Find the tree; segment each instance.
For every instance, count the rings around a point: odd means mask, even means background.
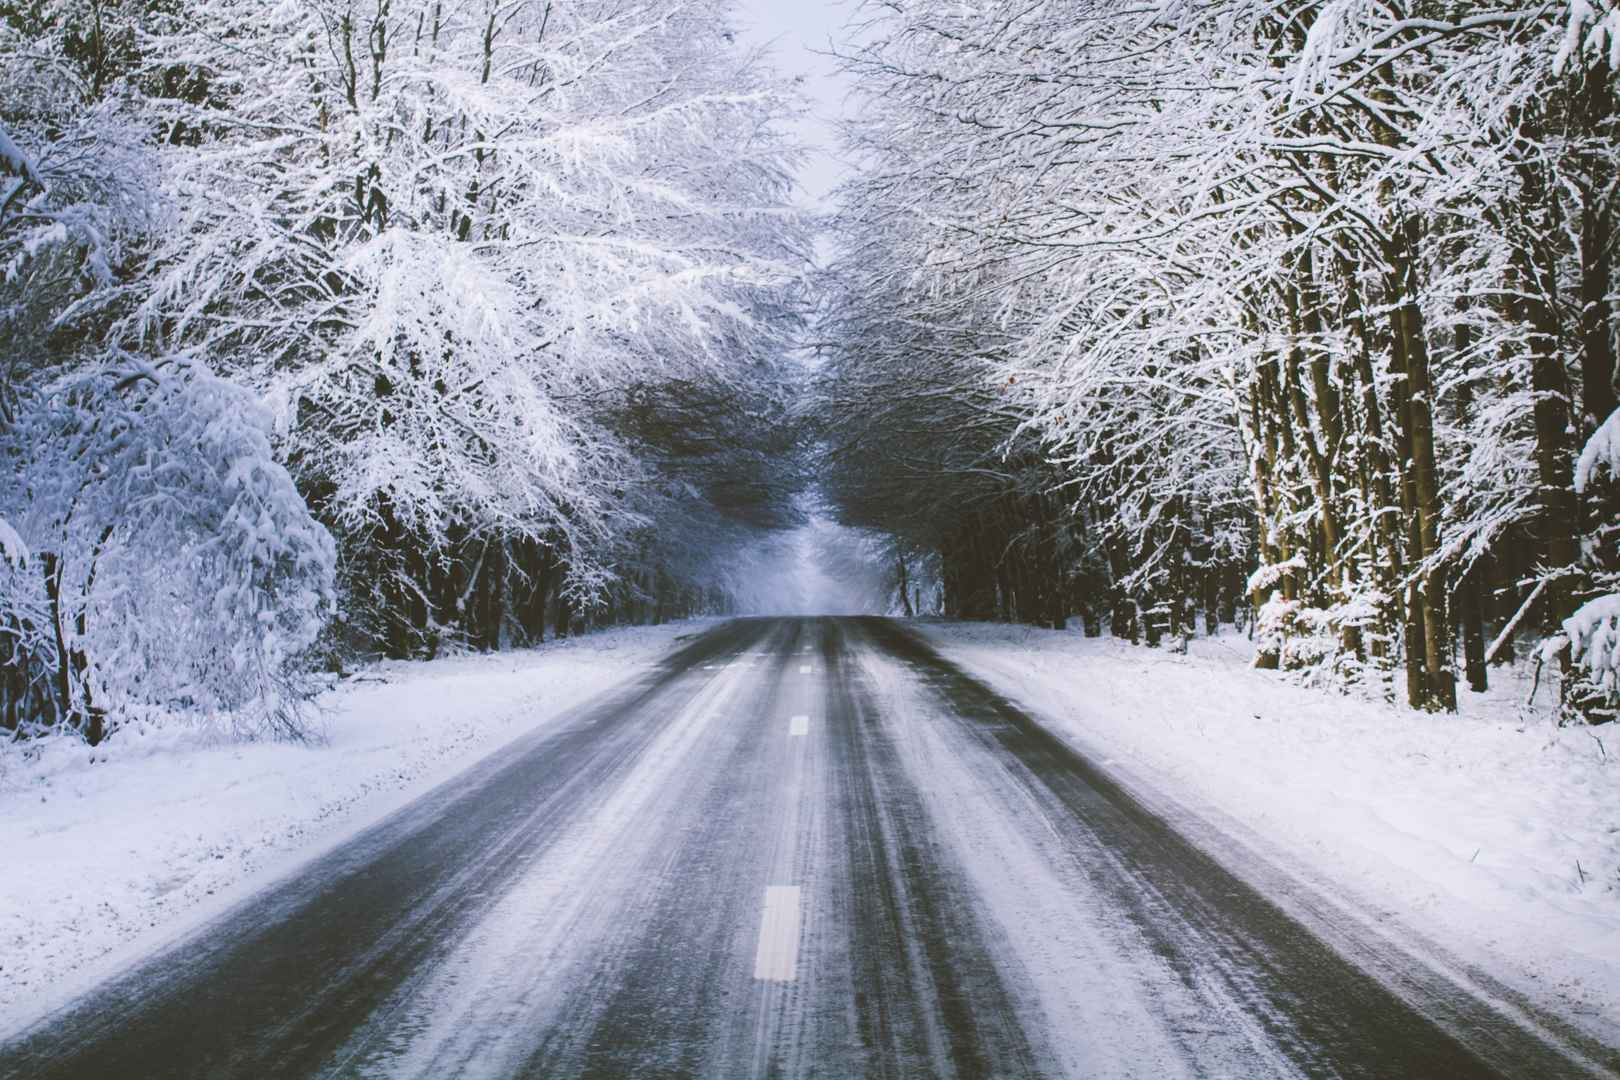
[[[1592,526],[1569,482],[1576,448],[1614,399],[1612,223],[1614,144],[1612,5],[1517,6],[1371,0],[1283,7],[1249,0],[1143,8],[1110,0],[975,8],[922,0],[877,11],[847,59],[867,109],[849,138],[863,174],[843,192],[844,215],[882,238],[846,265],[857,280],[869,264],[888,268],[886,294],[859,285],[834,301],[837,308],[885,305],[894,326],[950,325],[955,364],[976,367],[962,400],[994,388],[1007,421],[1000,453],[1023,456],[1032,442],[1051,471],[1044,491],[1068,493],[1067,531],[1083,538],[1072,566],[1130,634],[1184,631],[1195,604],[1220,611],[1234,578],[1245,577],[1265,664],[1397,693],[1417,708],[1454,708],[1453,631],[1460,617],[1472,686],[1483,687],[1485,627],[1535,598],[1541,627],[1555,627],[1590,588],[1578,541]],[[876,493],[897,468],[879,465],[858,487]]]
[[[604,600],[621,577],[614,561],[642,548],[661,475],[638,455],[638,433],[614,428],[650,385],[741,385],[761,358],[785,347],[792,321],[781,319],[806,243],[786,200],[791,150],[771,129],[793,106],[751,58],[734,53],[723,4],[322,3],[281,9],[267,22],[261,5],[221,0],[147,47],[216,89],[206,100],[173,105],[167,126],[204,134],[170,156],[187,214],[141,314],[141,329],[201,352],[275,401],[288,458],[322,517],[344,538],[356,612],[396,656],[460,639],[492,646],[501,636],[503,579],[542,579],[570,607]]]
[[[94,741],[128,718],[171,710],[292,734],[283,689],[311,661],[302,654],[334,609],[345,614],[321,643],[336,664],[352,649],[427,656],[447,647],[495,648],[593,620],[673,617],[728,604],[727,553],[795,520],[801,439],[787,417],[809,230],[789,204],[794,150],[777,131],[798,104],[756,56],[737,50],[725,2],[553,4],[539,0],[324,0],[269,8],[242,0],[91,2],[0,11],[0,320],[10,344],[0,385],[0,444],[18,483],[3,497],[5,594],[0,599],[0,715],[18,732],[71,727]],[[178,557],[189,576],[172,582],[156,569]]]

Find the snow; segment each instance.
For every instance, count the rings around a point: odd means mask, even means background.
[[[1572,658],[1588,669],[1596,682],[1611,693],[1620,691],[1620,594],[1607,594],[1588,601],[1563,623],[1564,632],[1572,646]]]
[[[1607,62],[1611,68],[1620,66],[1620,11],[1598,12],[1589,0],[1569,0],[1566,27],[1554,60],[1554,71],[1560,74],[1566,70],[1571,59],[1576,56],[1602,58],[1607,51]]]
[[[568,710],[645,669],[695,626],[690,622],[607,631],[519,652],[449,658],[427,663],[387,662],[369,666],[322,698],[326,739],[322,745],[223,742],[184,728],[131,725],[94,750],[75,738],[37,742],[28,755],[0,746],[0,848],[7,860],[0,896],[0,1028],[20,1027],[132,957],[141,955],[352,835],[522,734],[556,723]]]
[[[602,992],[600,958],[625,948],[613,940],[646,916],[632,906],[665,883],[677,837],[702,827],[698,817],[714,805],[709,790],[735,781],[718,764],[731,760],[742,728],[724,719],[757,704],[746,696],[759,683],[746,659],[731,663],[663,721],[643,753],[635,754],[622,778],[600,793],[589,812],[567,823],[470,932],[412,990],[411,998],[387,1018],[398,1056],[364,1075],[410,1077],[520,1075],[533,1050],[538,1017],[553,1015],[570,1000]]]
[[[2,126],[0,128],[0,173],[30,180],[43,187],[36,168],[31,160],[12,139]]]
[[[1299,687],[1275,673],[1251,670],[1252,646],[1239,636],[1195,639],[1187,656],[1066,632],[983,624],[922,624],[942,653],[1023,706],[1165,813],[1219,851],[1241,874],[1260,865],[1325,895],[1418,956],[1450,956],[1461,969],[1487,971],[1533,1001],[1580,1022],[1611,1044],[1620,1033],[1620,823],[1620,741],[1604,730],[1554,726],[1545,687],[1540,702],[1549,712],[1526,708],[1529,682],[1493,668],[1496,687],[1487,695],[1464,694],[1460,716],[1419,713]]]
[[[1584,493],[1598,477],[1600,470],[1610,478],[1620,477],[1620,409],[1616,409],[1597,429],[1585,444],[1577,462],[1574,478],[1575,491]]]
[[[19,533],[4,518],[0,516],[0,558],[16,568],[25,568],[28,561],[29,550]]]
[[[914,674],[901,662],[873,651],[862,655],[862,668],[877,693],[888,733],[954,858],[959,860],[1017,963],[1003,968],[1022,972],[1010,984],[1025,1010],[1044,1019],[1031,1027],[1054,1034],[1049,1050],[1063,1066],[1054,1075],[1177,1078],[1193,1076],[1165,1018],[1207,1016],[1207,1005],[1177,977],[1151,977],[1159,958],[1146,954],[1125,918],[1078,873],[1058,834],[1048,827],[1026,828],[1032,808],[996,774],[1003,771],[985,752],[963,754],[964,742],[951,738],[949,728],[918,708],[920,688]],[[1243,1048],[1266,1044],[1248,1029],[1254,1022],[1235,1010],[1202,1025],[1209,1033],[1200,1056],[1204,1076],[1290,1075],[1280,1060],[1261,1071],[1243,1057]]]

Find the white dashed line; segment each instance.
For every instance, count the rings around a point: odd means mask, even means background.
[[[812,665],[805,664],[800,666],[799,670],[801,674],[810,674],[814,671]]]
[[[754,972],[755,979],[788,982],[796,978],[800,922],[800,886],[768,886],[765,890],[765,900]]]
[[[794,715],[790,721],[790,737],[795,736],[804,736],[808,735],[809,719],[808,715]]]

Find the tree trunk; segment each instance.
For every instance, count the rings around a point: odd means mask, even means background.
[[[1432,406],[1433,389],[1430,378],[1427,341],[1417,297],[1415,257],[1419,241],[1419,227],[1415,218],[1408,218],[1392,261],[1398,301],[1392,313],[1395,344],[1406,371],[1413,496],[1417,512],[1419,553],[1426,567],[1422,572],[1419,599],[1422,610],[1425,680],[1423,706],[1452,712],[1456,709],[1455,678],[1452,670],[1448,620],[1445,614],[1446,570],[1438,561],[1441,507]]]
[[[1582,347],[1582,400],[1588,423],[1581,428],[1585,433],[1604,421],[1619,405],[1615,387],[1615,359],[1613,343],[1613,257],[1616,240],[1614,212],[1616,165],[1610,155],[1596,155],[1588,165],[1582,186],[1580,253],[1580,331]],[[1580,127],[1594,132],[1612,123],[1616,108],[1612,72],[1607,64],[1594,64],[1582,73],[1583,84],[1579,100]]]
[[[1485,565],[1477,558],[1457,584],[1456,591],[1458,624],[1463,644],[1465,675],[1470,689],[1477,693],[1484,693],[1488,687],[1488,673],[1485,661],[1484,594]],[[1473,330],[1464,319],[1470,308],[1469,297],[1458,297],[1456,305],[1459,317],[1455,333],[1455,345],[1458,357],[1465,362],[1474,344]],[[1458,425],[1466,430],[1473,425],[1473,389],[1465,378],[1459,382],[1456,392]]]
[[[570,635],[573,616],[573,610],[571,602],[565,591],[559,586],[556,597],[554,635],[558,640],[567,639]]]
[[[1470,689],[1477,693],[1484,693],[1489,686],[1485,658],[1486,645],[1483,618],[1481,587],[1482,568],[1477,562],[1458,584],[1457,595],[1465,664],[1465,673]]]
[[[1536,531],[1543,558],[1543,571],[1549,578],[1542,626],[1549,633],[1555,632],[1576,607],[1575,571],[1579,555],[1577,540],[1578,515],[1573,486],[1574,445],[1571,424],[1568,377],[1559,350],[1559,324],[1552,298],[1555,283],[1551,267],[1538,275],[1534,263],[1535,255],[1520,246],[1518,264],[1520,305],[1530,330],[1529,339],[1537,479]]]
[[[63,561],[55,552],[43,553],[41,562],[56,652],[53,676],[57,699],[56,716],[70,719],[76,715],[76,705],[68,646],[63,625],[63,607],[61,597]]]
[[[525,624],[532,642],[543,643],[546,639],[546,614],[551,584],[553,558],[549,548],[539,547],[536,553],[536,565],[533,577],[532,588],[526,611]]]
[[[505,592],[507,557],[505,541],[495,541],[485,569],[487,583],[483,616],[484,622],[484,649],[488,652],[500,651],[502,630],[505,618]]]
[[[1353,354],[1353,368],[1360,390],[1362,441],[1366,458],[1369,511],[1373,522],[1370,539],[1374,548],[1371,561],[1374,580],[1380,592],[1397,611],[1404,609],[1399,583],[1404,575],[1404,559],[1397,507],[1406,500],[1397,498],[1397,490],[1405,494],[1390,454],[1391,439],[1379,393],[1373,359],[1376,349],[1373,326],[1356,277],[1356,268],[1347,260],[1341,260],[1340,269],[1346,294],[1346,319],[1357,332],[1357,346]],[[1375,658],[1387,655],[1386,642],[1393,639],[1396,626],[1404,619],[1386,609],[1382,630],[1370,651]],[[1409,696],[1412,688],[1408,666]]]

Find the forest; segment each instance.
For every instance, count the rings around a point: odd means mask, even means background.
[[[1259,665],[1437,711],[1456,709],[1459,683],[1484,691],[1493,664],[1519,659],[1556,684],[1565,718],[1613,719],[1620,578],[1615,298],[1620,10],[1604,0],[1281,0],[989,2],[908,1],[867,7],[843,59],[858,89],[847,141],[857,172],[842,193],[835,223],[842,255],[825,276],[825,366],[816,374],[827,445],[826,491],[845,521],[892,534],[897,574],[933,583],[912,593],[947,615],[1060,626],[1077,614],[1087,631],[1170,645],[1238,621],[1256,636]]]
[[[902,0],[853,6],[839,62],[854,87],[843,146],[850,173],[825,217],[794,198],[801,92],[740,40],[728,0],[0,0],[0,731],[15,740],[64,731],[95,745],[130,720],[201,717],[238,737],[304,737],[307,676],[375,656],[409,659],[527,645],[587,627],[736,611],[753,553],[822,514],[858,532],[893,575],[893,613],[1027,622],[1171,647],[1237,625],[1257,639],[1259,664],[1307,681],[1444,713],[1507,661],[1533,665],[1569,720],[1612,720],[1620,687],[1620,437],[1615,240],[1620,191],[1620,7],[1612,0],[985,0]]]
[[[809,221],[789,203],[796,150],[778,129],[801,105],[758,56],[737,46],[727,4],[714,0],[544,3],[506,0],[33,0],[0,5],[0,727],[17,735],[72,730],[94,745],[131,718],[202,715],[238,734],[300,736],[300,675],[357,656],[430,657],[449,648],[499,649],[594,623],[656,620],[728,609],[739,550],[800,518],[805,423],[791,413],[800,375],[787,346],[804,322]]]

